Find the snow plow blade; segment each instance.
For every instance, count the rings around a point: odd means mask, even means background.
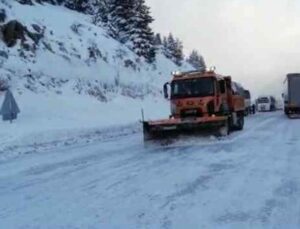
[[[226,125],[228,118],[224,116],[216,116],[214,117],[204,117],[189,119],[172,118],[163,120],[143,122],[144,141],[159,139],[163,139],[165,138],[177,136],[181,134],[194,134],[202,132],[209,133],[213,132]]]

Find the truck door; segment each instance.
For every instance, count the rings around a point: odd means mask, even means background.
[[[220,106],[220,111],[224,111],[227,112],[229,111],[229,107],[227,99],[227,92],[226,81],[222,79],[218,81],[219,87],[219,91],[218,102],[217,104],[219,108]]]
[[[227,102],[230,110],[231,108],[232,110],[233,102],[233,95],[232,88],[231,83],[232,85],[231,79],[230,77],[226,77],[225,79],[226,87],[226,92]]]

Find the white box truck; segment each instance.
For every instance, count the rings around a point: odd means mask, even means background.
[[[271,96],[260,96],[256,101],[257,110],[260,112],[275,111],[276,111],[276,101],[275,97]]]

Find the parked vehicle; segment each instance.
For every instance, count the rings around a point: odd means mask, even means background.
[[[191,132],[201,130],[215,131],[214,133],[219,136],[223,136],[228,135],[231,130],[242,130],[244,125],[245,100],[243,96],[243,92],[237,83],[232,82],[231,77],[219,75],[213,71],[193,71],[191,72],[177,73],[173,75],[172,81],[165,84],[164,89],[165,98],[170,99],[171,107],[171,114],[168,119],[152,121],[143,121],[144,139],[147,140],[169,136],[173,134],[179,134],[185,132]],[[170,97],[168,92],[170,88]]]
[[[286,79],[285,81],[285,85],[286,91],[283,95],[284,99],[284,111],[286,115],[296,114],[300,114],[300,73],[290,73],[292,74],[288,74]]]
[[[257,104],[257,110],[260,112],[272,111],[276,111],[276,101],[275,97],[271,96],[262,96],[258,98],[256,102]]]

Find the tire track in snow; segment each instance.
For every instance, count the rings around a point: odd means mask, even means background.
[[[164,207],[171,204],[171,209],[174,209],[174,205],[182,198],[187,198],[187,196],[194,196],[195,194],[200,195],[199,193],[205,193],[210,187],[210,183],[217,184],[216,180],[220,180],[227,176],[229,174],[222,174],[230,172],[225,170],[232,169],[234,170],[238,168],[243,170],[243,169],[247,168],[247,164],[252,160],[252,166],[258,162],[255,159],[255,152],[257,149],[249,147],[248,152],[240,152],[239,156],[236,153],[234,156],[239,158],[235,158],[239,163],[244,162],[239,165],[231,165],[226,168],[225,164],[220,163],[215,166],[215,164],[209,164],[209,160],[202,163],[208,163],[207,167],[210,167],[214,169],[208,170],[202,175],[200,177],[196,177],[195,180],[182,187],[182,189],[167,197],[167,201],[161,206]],[[265,130],[267,130],[266,126],[277,126],[277,129],[282,129],[282,125],[278,127],[278,117],[273,117],[272,120],[268,120],[257,126],[256,127],[256,131],[262,131],[263,135],[260,136],[262,141],[263,142],[270,138],[269,134],[264,134]],[[232,213],[232,217],[228,216],[223,218],[234,218],[236,215],[236,219],[251,219],[251,217],[245,213]],[[245,141],[249,141],[245,136],[238,145],[235,145],[235,150],[241,150],[247,148]],[[185,150],[195,150],[196,147],[190,147]],[[257,141],[257,137],[253,139],[250,139],[250,141]],[[206,151],[211,147],[206,145],[205,149]],[[166,216],[171,213],[167,210],[166,210]],[[239,174],[239,171],[234,171],[236,174]],[[253,151],[254,155],[250,155]],[[214,174],[215,171],[220,172]],[[214,149],[217,146],[213,146]],[[218,166],[221,168],[218,170]],[[224,169],[221,169],[223,165]],[[237,216],[241,215],[241,217]]]
[[[278,114],[272,114],[269,120],[264,120],[267,115],[253,121],[251,127],[245,129],[245,135],[241,132],[235,134],[240,138],[235,141],[235,136],[227,141],[209,144],[177,147],[155,148],[144,148],[139,134],[133,136],[118,138],[114,146],[100,152],[94,149],[101,149],[109,143],[98,143],[84,147],[68,157],[62,158],[51,158],[51,151],[40,158],[50,158],[48,163],[43,162],[32,170],[24,169],[21,174],[9,177],[10,183],[0,179],[0,187],[13,187],[17,184],[29,184],[14,192],[4,192],[0,199],[3,205],[5,220],[14,215],[19,217],[21,209],[8,203],[3,198],[23,193],[27,194],[32,192],[36,195],[31,199],[24,200],[20,197],[15,197],[23,204],[22,211],[26,216],[26,211],[37,206],[48,206],[55,210],[67,205],[72,213],[80,212],[82,217],[88,217],[83,210],[77,210],[85,206],[92,206],[95,201],[95,214],[100,215],[102,224],[97,225],[103,228],[111,228],[108,220],[113,219],[121,225],[129,221],[137,228],[182,228],[184,219],[197,212],[197,217],[188,219],[200,223],[203,227],[246,228],[250,224],[261,228],[273,224],[274,218],[274,213],[283,211],[282,206],[291,203],[292,198],[278,197],[279,193],[287,193],[296,196],[298,192],[293,190],[293,182],[280,180],[292,171],[284,171],[288,163],[279,163],[286,159],[286,155],[277,155],[272,152],[272,147],[281,150],[286,149],[279,144],[284,141],[291,145],[298,139],[291,140],[296,134],[286,128],[287,123],[280,124],[282,117]],[[53,186],[58,194],[69,193],[61,200],[54,191]],[[50,216],[52,212],[45,207],[45,217]],[[279,137],[273,140],[272,132],[278,133]],[[289,185],[287,190],[279,187]],[[258,186],[257,190],[249,189],[254,186]],[[290,154],[290,161],[296,156]],[[258,201],[251,198],[258,195]],[[16,161],[16,165],[21,164],[21,160]],[[53,221],[49,221],[49,226],[53,225]],[[34,180],[39,183],[31,185]],[[273,181],[267,180],[274,176]],[[30,223],[30,217],[25,219]],[[61,218],[55,213],[56,218]],[[289,136],[283,133],[287,131]],[[61,153],[56,155],[66,155]]]
[[[239,203],[246,203],[250,199],[254,200],[249,207],[238,207],[226,213],[222,216],[216,217],[216,221],[222,221],[222,219],[227,219],[222,223],[229,226],[227,228],[234,228],[235,223],[239,222],[239,227],[247,228],[253,228],[253,224],[255,224],[255,228],[266,228],[272,220],[274,212],[282,207],[282,202],[275,197],[273,197],[273,190],[281,181],[281,175],[276,172],[281,171],[288,166],[286,163],[282,163],[285,159],[287,155],[286,149],[283,144],[287,141],[291,133],[286,131],[289,124],[283,119],[278,118],[277,123],[273,123],[274,125],[270,126],[270,129],[261,129],[257,136],[261,138],[261,143],[260,148],[256,149],[254,147],[249,151],[249,155],[253,154],[253,159],[249,158],[249,164],[245,169],[246,173],[242,176],[245,182],[237,182],[241,184],[237,190],[245,190],[241,196],[243,199],[238,197],[228,205],[229,210],[230,206],[239,205]],[[241,214],[248,217],[244,217],[242,222],[239,217],[234,218],[233,216],[237,216]],[[241,176],[236,176],[235,179],[241,180]],[[252,187],[249,191],[245,187]],[[280,152],[283,155],[275,155]],[[253,203],[257,203],[257,206],[253,206]],[[255,195],[259,200],[258,202],[255,198]],[[261,193],[259,193],[257,189],[261,190]],[[237,181],[232,182],[236,185]],[[277,136],[274,138],[274,133]]]

